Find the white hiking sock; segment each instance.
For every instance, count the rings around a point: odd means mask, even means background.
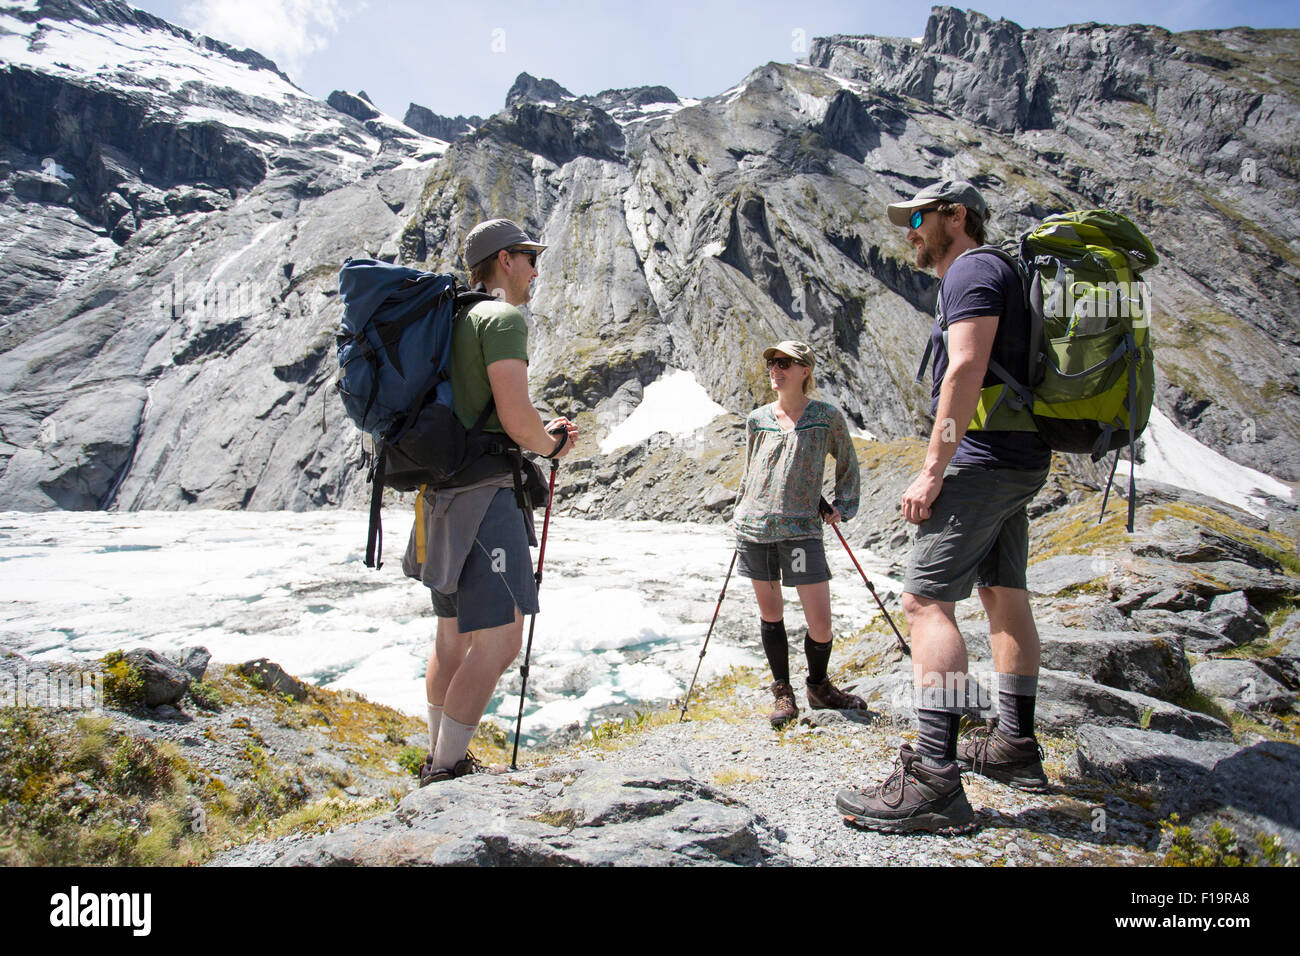
[[[443,708],[427,702],[427,722],[429,738],[429,752],[431,756],[434,753],[436,748],[439,732],[440,725],[443,715]]]
[[[433,762],[434,767],[438,769],[450,769],[458,762],[465,758],[468,746],[477,727],[477,723],[468,725],[459,722],[444,713],[441,720]]]

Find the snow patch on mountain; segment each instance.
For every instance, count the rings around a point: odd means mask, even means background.
[[[1263,497],[1267,495],[1287,501],[1293,500],[1290,486],[1270,476],[1232,461],[1188,435],[1157,408],[1153,407],[1150,420],[1143,436],[1144,460],[1138,463],[1136,474],[1139,483],[1144,480],[1156,481],[1196,491],[1237,506],[1260,516],[1264,516]],[[1122,459],[1117,466],[1117,476],[1128,476],[1129,463]]]
[[[283,106],[295,99],[311,99],[305,93],[269,69],[257,69],[169,32],[143,29],[135,25],[94,25],[83,22],[45,19],[30,24],[0,11],[0,59],[50,74],[121,89],[137,88],[156,95],[160,84],[186,98],[202,94],[186,86],[199,81]]]
[[[620,447],[639,443],[657,432],[666,432],[673,435],[689,434],[727,411],[724,407],[713,401],[690,371],[669,369],[657,381],[645,387],[643,399],[630,416],[613,429],[600,444],[601,453],[608,453]]]

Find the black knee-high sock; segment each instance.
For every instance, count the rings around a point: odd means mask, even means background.
[[[806,632],[804,642],[804,650],[808,665],[808,681],[812,683],[821,684],[827,679],[827,673],[833,640],[822,643],[814,641]]]
[[[941,768],[956,759],[957,735],[960,718],[959,714],[950,712],[918,708],[917,713],[919,728],[919,734],[914,748],[926,765],[936,768]]]
[[[788,641],[784,621],[770,622],[761,619],[761,635],[763,647],[775,681],[789,682]]]
[[[1006,673],[999,673],[999,728],[1004,736],[1018,738],[1033,736],[1033,731],[1038,680],[1037,676],[1028,676]]]

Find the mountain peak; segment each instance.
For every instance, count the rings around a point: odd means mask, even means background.
[[[507,108],[526,102],[541,103],[553,103],[566,99],[575,99],[574,95],[555,81],[550,79],[534,77],[526,72],[521,71],[507,95],[505,104]]]

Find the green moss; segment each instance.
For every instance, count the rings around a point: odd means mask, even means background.
[[[121,707],[141,706],[144,702],[144,682],[140,670],[126,660],[121,650],[116,650],[106,655],[101,661],[104,677],[104,693],[106,702]]]
[[[1285,647],[1287,643],[1283,638],[1271,641],[1265,638],[1261,638],[1216,654],[1220,658],[1255,660],[1276,657]]]
[[[274,822],[267,830],[267,835],[273,837],[294,834],[321,834],[333,831],[340,826],[361,821],[391,811],[397,801],[382,797],[374,797],[364,800],[342,799],[331,797],[302,806],[288,813]]]
[[[853,442],[861,470],[865,473],[874,472],[883,467],[890,473],[903,470],[913,473],[918,472],[924,464],[928,444],[920,438],[901,438],[885,442],[864,440],[855,438]]]
[[[1126,547],[1132,540],[1127,532],[1127,517],[1122,509],[1108,509],[1107,515],[1098,523],[1101,495],[1094,494],[1076,504],[1062,509],[1052,515],[1050,521],[1038,522],[1033,528],[1034,540],[1031,546],[1031,563],[1035,564],[1054,556],[1066,554],[1081,554],[1107,557]]]
[[[172,789],[174,781],[174,767],[175,753],[165,745],[159,746],[146,739],[124,736],[113,751],[107,763],[108,782],[117,792],[127,795],[149,796]]]
[[[250,742],[245,744],[241,756],[249,763],[249,772],[245,775],[236,795],[241,813],[253,818],[264,819],[279,816],[301,804],[306,797],[307,789],[298,768],[290,766],[279,766],[272,762],[264,749]]]
[[[530,818],[545,825],[560,829],[572,830],[584,819],[580,810],[568,809],[559,811],[545,811],[532,815]]]
[[[1199,840],[1194,836],[1190,827],[1182,825],[1178,814],[1174,813],[1160,824],[1162,832],[1171,835],[1171,845],[1163,860],[1163,865],[1176,867],[1296,866],[1295,855],[1288,853],[1277,835],[1261,834],[1249,841],[1219,820],[1212,821],[1206,833]]]
[[[200,709],[211,712],[219,712],[222,708],[222,698],[220,692],[214,685],[201,680],[195,680],[190,683],[188,690],[189,697]]]
[[[427,748],[406,746],[397,758],[398,765],[414,776],[418,776],[428,753]]]

